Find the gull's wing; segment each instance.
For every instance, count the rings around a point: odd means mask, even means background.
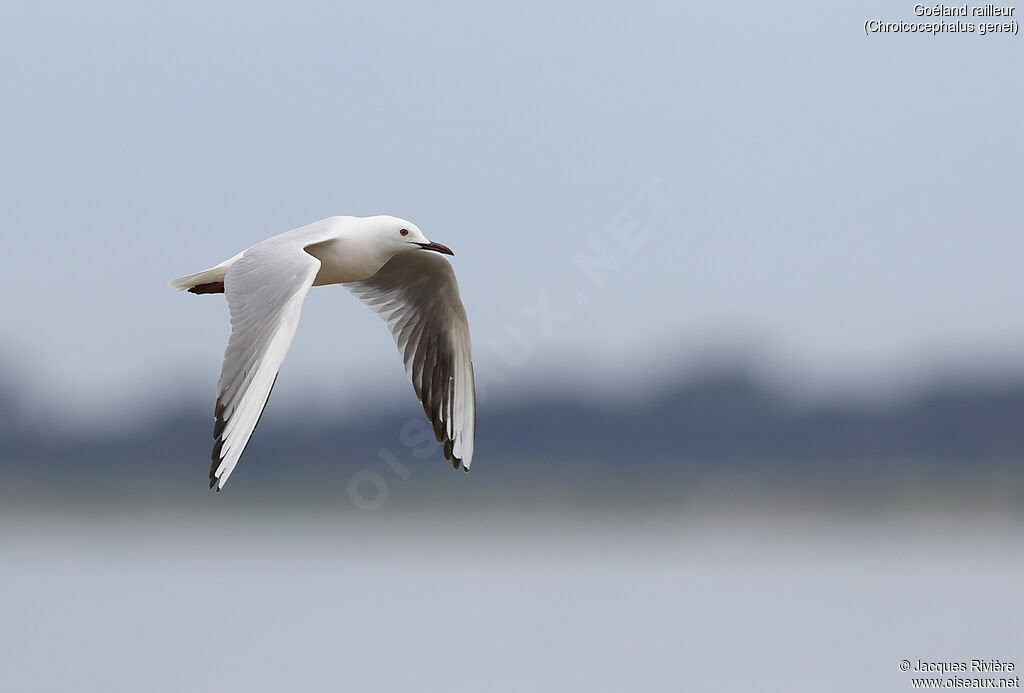
[[[264,409],[280,367],[294,337],[304,299],[320,267],[320,261],[304,251],[304,243],[284,238],[267,241],[249,249],[228,268],[224,281],[225,292],[230,311],[232,331],[226,351],[217,393],[210,487],[221,490],[234,469]]]
[[[444,443],[444,454],[457,469],[460,464],[468,471],[473,455],[476,417],[474,379],[468,322],[453,270],[449,262],[435,252],[415,250],[399,253],[371,278],[343,285],[385,320],[404,360],[405,368],[428,419],[432,423],[437,440]]]

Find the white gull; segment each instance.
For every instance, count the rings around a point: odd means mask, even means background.
[[[386,321],[404,361],[406,372],[448,460],[468,471],[472,459],[476,419],[474,380],[469,328],[452,266],[441,254],[454,255],[446,246],[429,241],[414,223],[390,216],[367,217],[333,216],[267,239],[210,269],[170,281],[173,288],[199,294],[225,293],[232,327],[217,391],[210,487],[220,491],[234,469],[259,420],[296,330],[303,302],[311,286],[342,284]]]

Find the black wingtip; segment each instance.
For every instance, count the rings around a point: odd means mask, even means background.
[[[224,416],[225,406],[218,400],[215,407],[215,425],[213,433],[213,438],[215,439],[219,438],[226,425],[226,420]]]
[[[216,471],[221,462],[221,453],[224,441],[220,437],[226,425],[226,421],[224,415],[224,407],[219,398],[215,406],[215,424],[213,432],[213,436],[215,443],[211,455],[211,465],[209,471],[210,490],[215,489],[217,482]],[[215,491],[220,492],[219,487]]]
[[[210,488],[213,488],[217,481],[216,472],[221,462],[221,455],[220,455],[223,445],[223,439],[217,439],[212,452],[211,457],[212,462],[209,471]]]

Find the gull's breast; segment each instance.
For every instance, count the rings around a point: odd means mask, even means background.
[[[321,262],[321,267],[314,279],[313,286],[360,281],[367,279],[375,274],[383,264],[369,253],[363,251],[358,243],[347,242],[343,239],[337,238],[310,245],[305,247],[306,252],[315,257]]]

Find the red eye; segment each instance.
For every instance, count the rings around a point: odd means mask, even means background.
[[[407,236],[409,233],[410,232],[406,229],[402,229],[401,228],[400,233],[403,236]]]

